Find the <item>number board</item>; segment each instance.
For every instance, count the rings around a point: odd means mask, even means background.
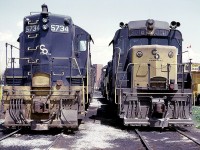
[[[38,31],[39,31],[39,25],[29,25],[31,26],[26,26],[25,29],[25,33],[34,33]]]
[[[147,34],[147,30],[145,29],[134,29],[130,30],[130,31],[129,35],[132,36],[146,36]],[[151,36],[168,36],[169,32],[168,30],[160,29],[155,29],[154,33],[155,34]]]
[[[168,36],[169,32],[168,30],[160,29],[156,29],[154,33],[155,36]]]
[[[69,30],[68,26],[63,25],[51,24],[51,31],[54,32],[67,33],[69,32]]]
[[[145,29],[132,29],[134,30],[130,30],[130,36],[143,36],[147,34]]]

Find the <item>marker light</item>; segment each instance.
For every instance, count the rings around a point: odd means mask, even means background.
[[[49,28],[48,25],[43,25],[42,28],[43,30],[47,30]]]
[[[47,18],[43,18],[42,21],[43,23],[47,23],[48,21],[48,19]]]
[[[168,54],[169,58],[172,58],[174,55],[172,51],[171,50]]]

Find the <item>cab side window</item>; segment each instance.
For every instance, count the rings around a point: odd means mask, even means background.
[[[80,41],[79,42],[79,51],[86,51],[87,49],[87,41],[83,40],[82,40]]]
[[[86,51],[87,49],[87,41],[85,40],[80,40],[79,43],[79,51]]]

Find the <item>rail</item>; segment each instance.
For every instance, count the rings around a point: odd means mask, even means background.
[[[199,141],[191,136],[175,128],[176,131],[182,135],[193,141],[195,143],[199,145],[200,147],[200,141]]]
[[[145,140],[141,134],[138,130],[139,129],[135,129],[136,134],[138,135],[142,143],[145,147],[147,150],[153,150],[150,146]]]
[[[11,133],[7,135],[2,137],[1,139],[0,137],[0,141],[1,141],[13,135],[21,130],[21,128],[17,130],[16,129],[13,133],[12,131]]]
[[[62,132],[61,135],[60,133],[58,137],[56,137],[56,138],[50,145],[46,150],[50,150],[54,145],[61,137],[63,134]]]

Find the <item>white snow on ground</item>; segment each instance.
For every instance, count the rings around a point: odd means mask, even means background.
[[[166,141],[166,143],[193,143],[193,141],[192,141],[186,137],[184,137],[183,135],[182,140],[176,140],[170,141]]]
[[[94,107],[99,108],[102,104],[98,101],[96,100],[98,99],[93,99],[91,103],[90,102],[90,107]]]
[[[160,141],[164,141],[169,140],[169,137],[162,137],[164,138],[160,139]]]
[[[32,138],[24,140],[24,138],[23,137],[19,137],[17,138],[9,138],[4,140],[0,142],[0,145],[4,147],[10,147],[19,146],[17,147],[22,146],[27,147],[27,146],[35,148],[43,146],[47,146],[51,144],[52,143],[51,138],[47,137],[39,137],[36,139],[30,139]]]
[[[124,140],[128,139],[132,139],[136,138],[133,134],[129,134],[128,132],[117,129],[113,127],[101,124],[100,125],[100,121],[96,120],[94,124],[94,122],[86,122],[86,123],[81,125],[79,128],[80,130],[81,128],[84,129],[80,131],[80,136],[77,136],[77,138],[71,146],[71,149],[76,150],[84,150],[97,149],[114,148],[118,147],[117,143],[113,140],[125,139]],[[96,107],[100,108],[102,104],[97,99],[93,98],[93,100],[90,104],[90,107]],[[72,137],[68,136],[64,136],[66,139],[66,140]]]
[[[0,119],[0,123],[1,125],[4,121],[4,119]]]
[[[129,132],[119,130],[112,127],[100,124],[95,124],[90,122],[85,124],[84,123],[86,130],[82,130],[81,133],[82,134],[80,138],[79,136],[75,143],[72,143],[71,148],[74,150],[74,149],[78,150],[87,149],[87,150],[92,149],[100,149],[111,148],[115,148],[117,147],[117,143],[111,143],[111,141],[113,141],[116,139],[125,139],[123,140],[136,138],[133,135],[128,133]]]

